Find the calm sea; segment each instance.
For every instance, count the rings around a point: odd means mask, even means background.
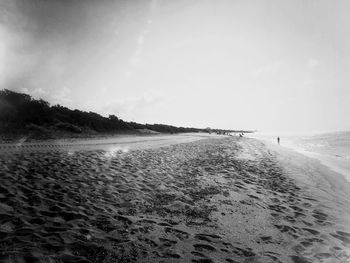
[[[350,183],[350,132],[333,132],[331,133],[300,135],[294,135],[260,134],[258,133],[252,136],[253,137],[275,143],[277,143],[277,136],[280,136],[281,140],[281,145],[295,150],[310,157],[317,159],[322,163],[337,172],[343,175]]]

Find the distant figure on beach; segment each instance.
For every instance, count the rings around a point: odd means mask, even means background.
[[[280,137],[277,137],[277,141],[279,145],[280,143]]]

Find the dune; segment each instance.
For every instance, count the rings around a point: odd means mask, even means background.
[[[268,145],[253,139],[233,137],[209,138],[204,136],[196,139],[188,137],[133,143],[129,141],[127,151],[119,148],[113,152],[107,142],[101,147],[96,144],[55,147],[25,147],[21,150],[3,149],[0,153],[0,248],[0,261],[9,262],[262,262],[343,262],[350,260],[350,208],[347,193],[348,186],[337,175],[320,164],[297,153]]]

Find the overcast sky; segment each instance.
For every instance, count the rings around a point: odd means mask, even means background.
[[[287,1],[277,0],[238,1],[234,0],[85,0],[0,0],[0,87],[28,93],[34,97],[46,99],[51,103],[100,113],[104,115],[115,114],[125,120],[146,123],[164,123],[185,126],[254,129],[265,131],[311,131],[350,130],[350,1],[294,0]]]

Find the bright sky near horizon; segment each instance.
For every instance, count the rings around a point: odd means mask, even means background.
[[[350,130],[350,1],[282,0],[130,0],[0,0],[0,87],[27,93],[36,98],[42,98],[68,107],[97,112],[104,115],[114,114],[125,120],[146,123],[163,123],[184,126],[242,129],[257,129],[263,131],[319,131]]]

